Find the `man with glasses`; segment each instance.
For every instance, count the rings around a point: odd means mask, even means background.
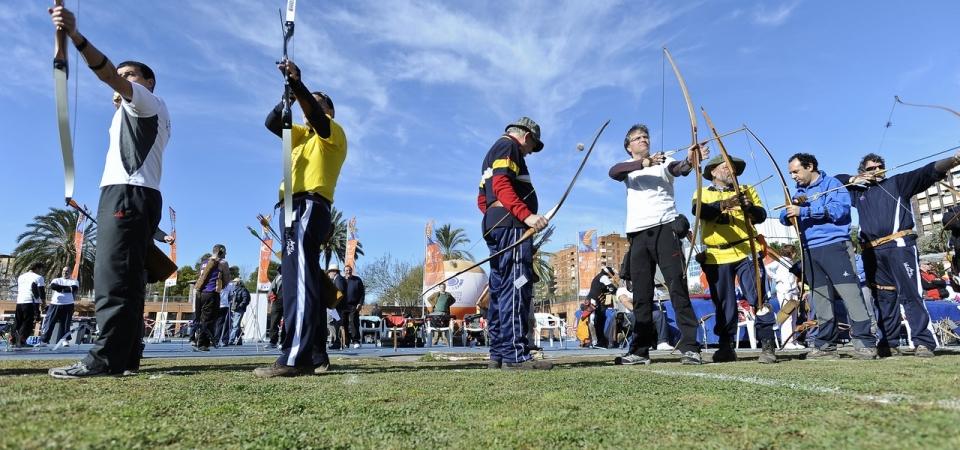
[[[615,365],[650,364],[649,348],[657,345],[657,333],[653,320],[654,278],[657,265],[664,276],[681,334],[677,347],[681,352],[682,364],[698,365],[702,363],[699,346],[696,340],[698,321],[690,301],[681,239],[689,233],[689,224],[676,210],[673,184],[676,177],[689,175],[699,150],[701,159],[709,158],[709,149],[705,146],[690,146],[685,159],[677,161],[660,152],[651,156],[649,150],[649,130],[644,124],[635,124],[627,131],[623,144],[630,159],[613,166],[609,171],[610,178],[625,184],[627,195],[626,233],[630,241],[628,268],[623,275],[633,282],[634,324],[630,349],[626,354],[615,359]]]
[[[851,208],[850,195],[839,181],[819,169],[816,156],[805,153],[796,153],[789,160],[788,172],[796,183],[796,196],[793,203],[782,210],[779,219],[782,225],[790,225],[790,218],[797,218],[802,235],[804,270],[804,282],[811,287],[811,298],[818,326],[814,350],[806,354],[807,360],[830,360],[839,358],[837,347],[839,332],[837,320],[834,313],[835,299],[839,296],[847,310],[850,327],[850,335],[854,348],[851,356],[857,359],[871,360],[877,358],[876,339],[871,326],[872,322],[868,307],[860,289],[854,258],[854,248],[850,238]]]
[[[856,175],[836,175],[839,182],[847,184],[853,206],[858,209],[860,228],[859,237],[863,252],[863,259],[868,285],[872,290],[881,337],[878,343],[878,352],[881,357],[893,355],[897,350],[901,328],[900,306],[903,307],[916,348],[915,356],[933,358],[936,342],[930,328],[930,317],[925,307],[920,289],[920,275],[914,218],[909,199],[945,178],[952,168],[960,164],[960,151],[953,156],[931,163],[917,169],[886,178],[885,159],[871,152],[862,158]]]

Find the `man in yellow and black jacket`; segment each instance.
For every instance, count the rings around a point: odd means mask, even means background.
[[[757,288],[753,260],[758,255],[751,255],[747,218],[755,225],[766,220],[766,213],[754,188],[742,185],[740,194],[734,191],[734,170],[737,176],[743,173],[746,163],[738,158],[731,157],[732,168],[724,161],[722,155],[709,160],[703,169],[703,177],[713,183],[701,190],[701,214],[703,242],[706,248],[705,253],[700,260],[702,269],[706,275],[711,297],[716,307],[716,323],[715,332],[719,338],[719,349],[713,356],[713,362],[727,362],[736,360],[734,333],[738,331],[738,312],[737,279],[744,297],[753,307],[757,307],[758,293],[764,290],[764,276],[760,277],[761,287]],[[756,329],[763,348],[759,361],[763,363],[776,363],[774,333],[775,315],[768,310],[762,315],[757,311]],[[746,212],[741,205],[741,199],[746,207]],[[694,215],[697,210],[694,197]]]

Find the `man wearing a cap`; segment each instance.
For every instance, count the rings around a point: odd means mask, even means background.
[[[505,132],[491,147],[482,162],[478,199],[478,207],[484,215],[482,228],[490,253],[494,254],[516,243],[529,227],[538,231],[547,226],[547,219],[537,214],[538,202],[524,157],[543,149],[539,124],[527,117],[522,117],[506,127]],[[532,359],[527,338],[528,326],[527,320],[533,296],[533,252],[532,240],[528,239],[490,262],[491,272],[489,280],[490,302],[489,307],[490,367],[509,369],[552,369],[552,362]]]
[[[294,219],[291,227],[284,227],[282,267],[285,283],[283,291],[284,337],[281,347],[282,354],[273,365],[255,369],[254,374],[262,378],[296,376],[314,373],[320,374],[329,370],[329,360],[323,338],[326,334],[326,305],[334,302],[325,297],[333,294],[326,291],[318,280],[323,276],[320,264],[320,247],[329,238],[332,227],[331,212],[335,189],[347,152],[347,139],[341,126],[334,120],[335,112],[332,100],[322,92],[310,92],[301,80],[301,70],[291,61],[282,61],[277,68],[286,75],[290,87],[306,119],[306,126],[292,125],[292,173],[288,174],[291,178]],[[283,129],[282,101],[268,115],[265,125],[276,136],[281,137]]]
[[[610,345],[606,331],[607,324],[606,320],[607,308],[613,306],[613,302],[607,303],[608,296],[616,293],[617,287],[614,281],[616,275],[613,269],[607,266],[603,266],[601,270],[592,280],[588,294],[589,301],[595,306],[593,324],[596,348],[606,348]]]
[[[337,305],[336,309],[328,309],[328,319],[327,323],[332,326],[334,334],[331,349],[344,349],[348,345],[346,325],[345,321],[346,315],[346,303],[341,301]],[[344,292],[346,288],[345,278],[341,275],[339,265],[335,262],[328,264],[327,273],[328,277],[339,291]],[[329,332],[330,326],[327,327]]]
[[[734,177],[743,174],[746,164],[741,158],[730,157],[735,173],[724,160],[720,154],[707,162],[703,169],[703,178],[710,181],[712,185],[702,188],[700,193],[703,242],[706,248],[701,267],[706,276],[710,294],[716,309],[715,333],[719,336],[719,348],[712,357],[715,363],[736,361],[735,334],[738,330],[738,298],[736,292],[736,283],[738,279],[741,291],[752,307],[757,308],[759,292],[764,290],[765,272],[760,273],[761,287],[757,287],[753,259],[758,255],[752,255],[748,228],[766,220],[766,212],[755,189],[751,186],[741,186],[741,193],[734,192]],[[776,344],[774,330],[775,316],[769,307],[756,312],[756,333],[762,344],[762,352],[759,357],[759,363],[773,363],[777,361],[775,353]],[[692,210],[696,213],[696,196]],[[746,209],[741,206],[741,198]]]
[[[613,166],[608,173],[611,178],[626,185],[627,197],[626,232],[630,242],[628,275],[633,284],[634,316],[633,338],[628,353],[615,359],[615,364],[649,364],[649,349],[657,344],[657,334],[653,319],[654,279],[656,268],[659,265],[671,298],[681,336],[677,346],[683,364],[702,364],[700,352],[696,337],[699,323],[689,298],[681,239],[689,233],[689,224],[676,210],[673,185],[675,177],[689,175],[698,150],[702,160],[710,156],[707,146],[691,146],[684,160],[677,161],[661,153],[649,155],[649,130],[644,124],[636,124],[629,129],[624,139],[624,148],[631,158]]]

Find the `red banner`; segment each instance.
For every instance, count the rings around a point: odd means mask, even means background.
[[[272,247],[272,239],[266,238],[260,247],[259,263],[257,281],[257,291],[269,291],[271,282],[269,278],[269,263],[273,254]],[[269,236],[266,226],[261,226],[261,231],[264,237]],[[265,222],[269,224],[270,216],[265,216]]]
[[[85,216],[78,213],[78,220],[74,235],[75,259],[73,269],[70,277],[75,280],[79,280],[79,272],[82,259],[82,251],[84,240],[84,228]]]
[[[433,233],[433,222],[431,221],[426,225],[425,234],[425,243],[426,241],[423,289],[427,289],[443,279],[444,272],[443,259],[439,244],[434,240]]]

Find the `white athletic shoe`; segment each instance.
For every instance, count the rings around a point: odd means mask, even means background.
[[[362,346],[358,343],[354,343],[353,345],[352,343],[352,348],[357,349],[361,347]]]
[[[659,350],[664,350],[666,351],[673,350],[673,346],[666,342],[662,342],[657,345],[656,349]]]

